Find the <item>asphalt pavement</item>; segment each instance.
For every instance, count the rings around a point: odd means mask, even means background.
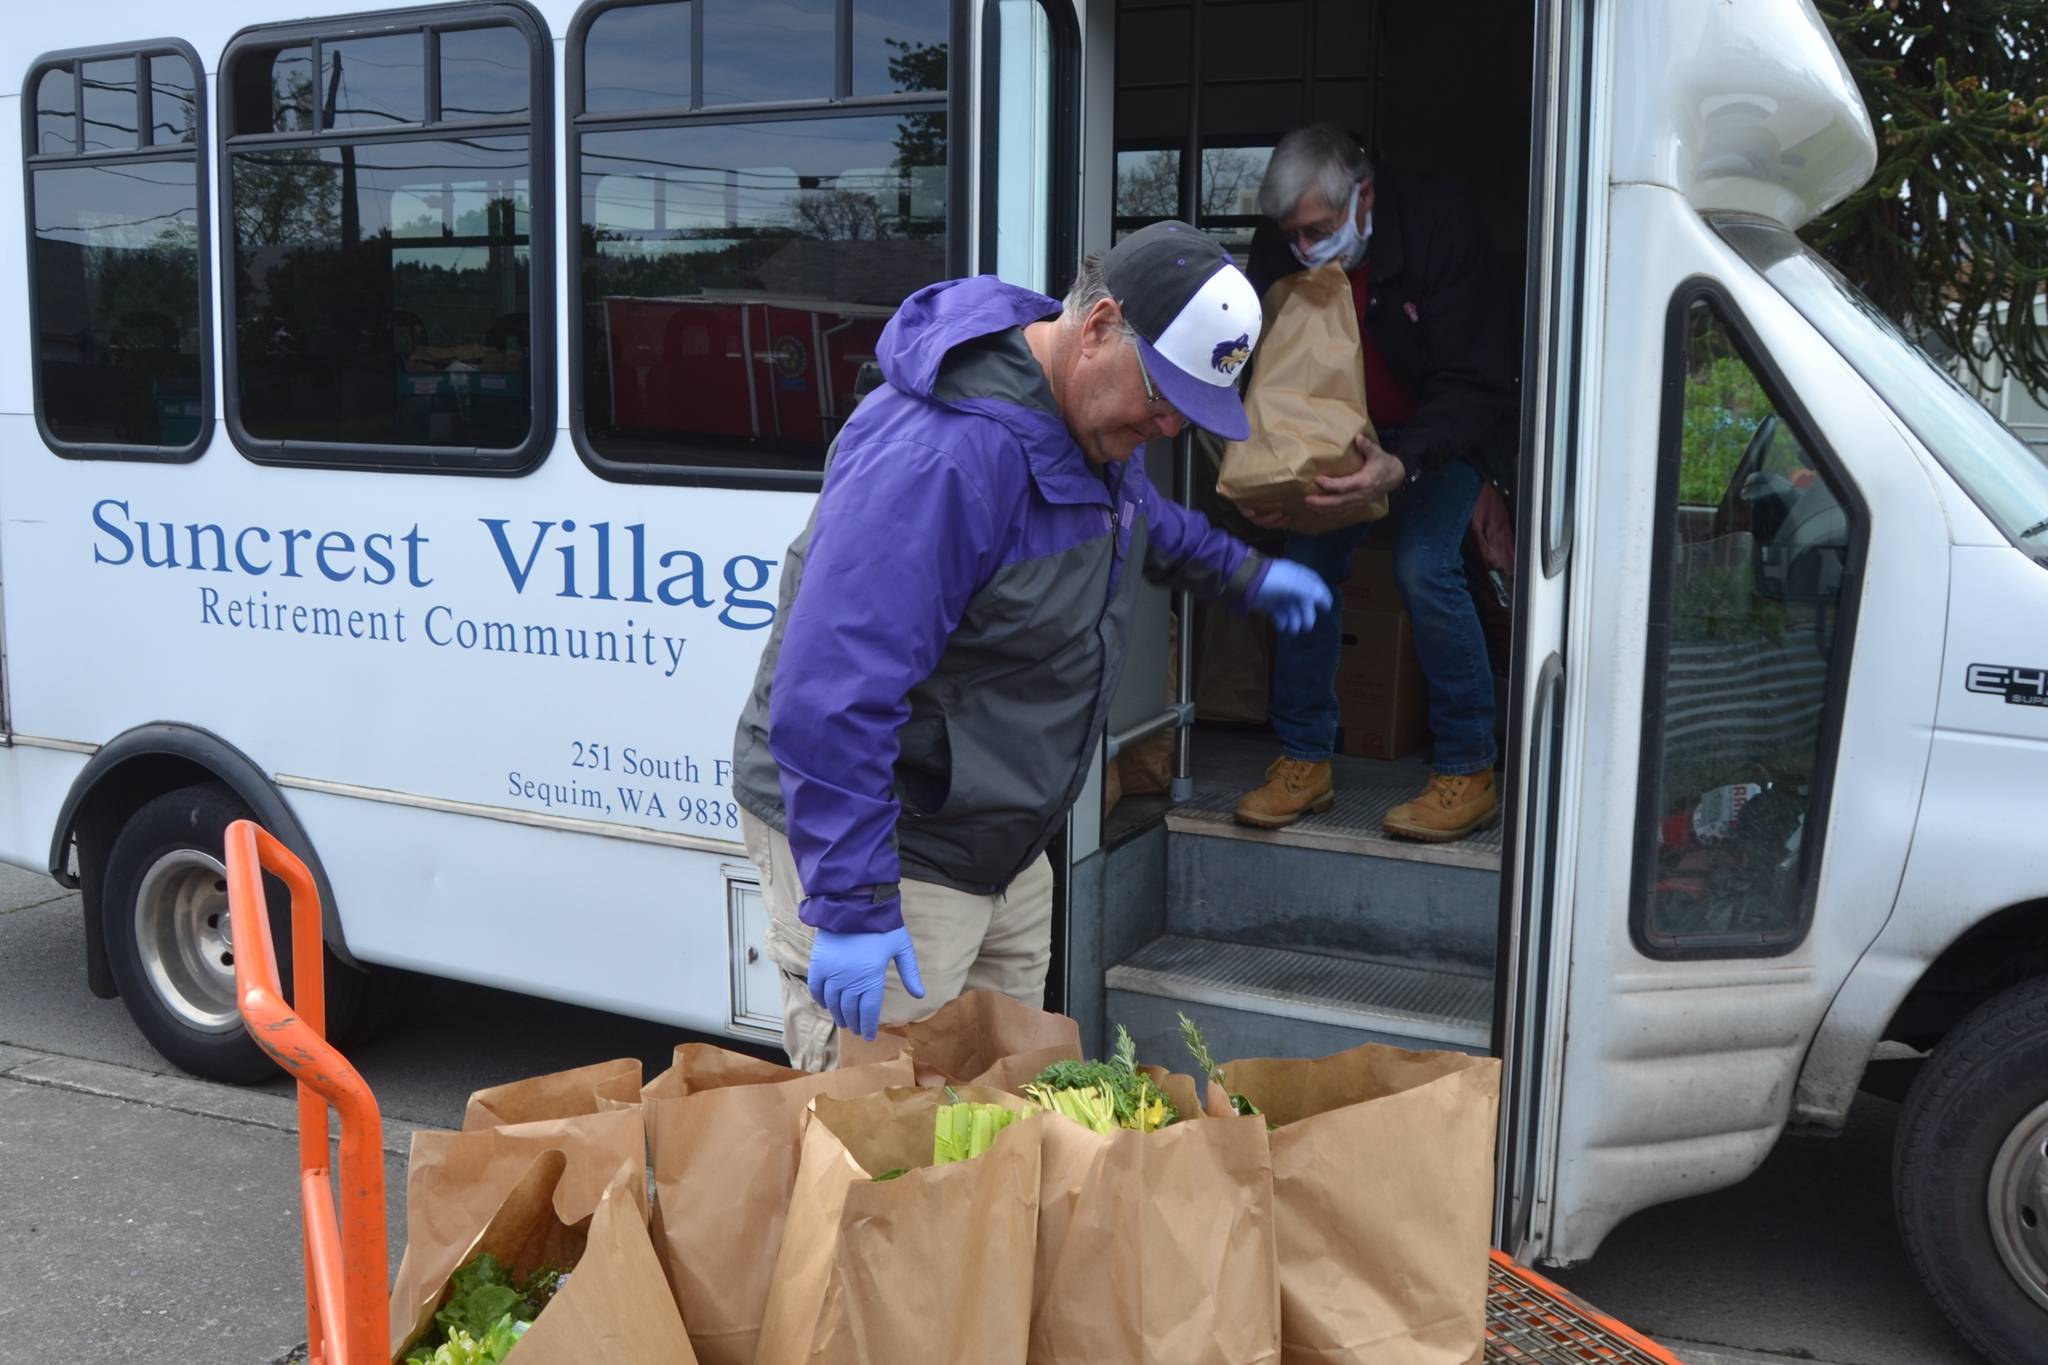
[[[42,877],[0,865],[0,1210],[0,1365],[73,1359],[197,1361],[260,1365],[289,1359],[305,1334],[296,1206],[295,1112],[286,1083],[229,1088],[174,1074],[134,1029],[119,1001],[98,1001],[85,989],[78,899]],[[1918,1288],[1890,1220],[1887,1179],[1895,1106],[1866,1098],[1843,1137],[1788,1140],[1753,1179],[1732,1189],[1648,1211],[1623,1224],[1590,1265],[1548,1273],[1600,1307],[1668,1345],[1690,1365],[1978,1365]],[[423,984],[405,1021],[351,1058],[373,1086],[385,1117],[393,1270],[403,1238],[404,1154],[414,1127],[456,1127],[472,1089],[606,1058],[638,1056],[651,1077],[682,1038],[673,1028],[456,983]]]

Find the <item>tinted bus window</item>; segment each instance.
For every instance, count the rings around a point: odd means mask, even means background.
[[[585,410],[590,438],[599,451],[621,457],[817,468],[825,445],[871,381],[879,331],[905,296],[945,274],[945,170],[942,150],[920,151],[926,133],[909,116],[594,132],[584,139],[581,172],[585,242]]]
[[[703,19],[704,53],[703,59],[704,105],[799,101],[831,97],[835,92],[835,58],[838,45],[835,0],[757,0],[745,5],[720,4],[706,0]]]
[[[590,114],[660,108],[687,108],[692,104],[691,7],[685,2],[614,7],[597,14],[588,26],[584,49],[584,107]]]
[[[44,72],[33,85],[37,134],[35,153],[42,155],[61,155],[78,151],[77,134],[76,73],[69,64]]]
[[[738,483],[813,478],[828,446],[863,395],[881,382],[875,353],[882,328],[908,294],[949,274],[948,6],[904,0],[776,0],[754,6],[708,6],[697,21],[703,51],[692,50],[689,4],[588,7],[571,38],[577,128],[574,143],[579,266],[571,291],[577,309],[574,431],[584,456],[608,476]],[[871,97],[852,107],[832,104],[850,95]]]
[[[224,119],[231,134],[313,132],[314,97],[311,46],[303,43],[238,51],[223,81],[232,81]]]
[[[160,146],[196,143],[198,134],[197,102],[192,69],[182,56],[158,55],[150,58],[149,77],[151,96],[151,143]]]
[[[854,7],[851,63],[852,93],[856,95],[909,94],[946,88],[947,23],[946,6],[921,0],[858,0]]]
[[[520,446],[530,430],[530,217],[527,139],[509,136],[238,153],[234,185],[237,370],[243,427],[258,440],[508,448]]]
[[[202,114],[193,61],[188,51],[143,50],[81,58],[47,57],[31,72],[25,116],[32,119],[28,195],[31,303],[36,411],[46,441],[61,454],[92,458],[184,459],[200,453],[211,427],[210,334],[203,249],[206,195],[195,145]],[[144,114],[170,131],[151,137]],[[147,72],[149,101],[138,80]]]
[[[426,87],[423,34],[406,34],[339,40],[323,45],[321,60],[323,77],[330,90],[322,94],[328,115],[321,126],[335,130],[378,129],[425,122]],[[515,75],[512,83],[523,84]]]
[[[473,119],[526,119],[530,111],[526,73],[529,55],[525,41],[514,29],[502,26],[444,32],[439,43],[441,122],[455,123]]]
[[[528,121],[545,81],[545,49],[530,20],[477,25],[475,9],[414,11],[419,27],[391,33],[395,14],[382,14],[375,34],[311,25],[253,36],[227,56],[227,88],[262,111],[231,110],[232,126],[250,131],[229,138],[231,430],[252,458],[402,468],[524,468],[545,448],[550,424],[546,365],[536,366],[533,349],[549,311],[545,174],[535,175],[535,147],[546,140]],[[300,53],[317,54],[318,71],[296,64]],[[280,138],[299,129],[302,104],[313,132]]]
[[[86,151],[131,150],[138,146],[139,108],[136,81],[136,62],[132,56],[119,59],[83,62],[80,70],[84,107],[84,145]]]

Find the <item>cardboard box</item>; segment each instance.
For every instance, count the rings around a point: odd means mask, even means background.
[[[1272,658],[1269,621],[1262,613],[1241,616],[1222,604],[1204,603],[1196,608],[1195,683],[1194,698],[1198,720],[1255,725],[1264,725],[1268,718]]]
[[[1406,613],[1356,609],[1348,598],[1343,620],[1343,645],[1336,685],[1340,729],[1338,747],[1344,753],[1380,759],[1401,758],[1425,749],[1428,742],[1428,693]]]
[[[1394,578],[1392,545],[1384,541],[1374,540],[1359,545],[1354,549],[1351,572],[1343,587],[1344,604],[1347,617],[1355,611],[1401,612],[1405,609]]]

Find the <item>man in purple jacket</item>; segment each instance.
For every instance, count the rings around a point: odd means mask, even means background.
[[[1049,962],[1053,880],[1045,850],[1084,783],[1116,691],[1137,591],[1133,573],[1273,615],[1282,630],[1305,630],[1331,599],[1320,577],[1300,565],[1265,559],[1152,489],[1133,453],[1192,422],[1229,439],[1248,434],[1234,382],[1261,332],[1259,299],[1223,249],[1185,224],[1166,222],[1141,230],[1084,266],[1064,304],[987,276],[932,285],[908,298],[877,347],[886,385],[867,396],[839,435],[812,519],[786,556],[777,617],[735,739],[735,794],[770,916],[768,946],[784,980],[785,1046],[795,1066],[821,1071],[836,1061],[836,1024],[872,1038],[880,1022],[918,1018],[968,989],[992,989],[1039,1006]]]

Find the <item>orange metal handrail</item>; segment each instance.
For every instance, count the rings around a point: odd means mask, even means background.
[[[384,1156],[380,1113],[367,1083],[325,1039],[324,957],[320,898],[311,873],[298,857],[253,821],[236,820],[226,830],[226,868],[233,940],[238,1008],[250,1037],[297,1080],[309,1365],[387,1365],[390,1359]],[[295,1007],[283,998],[263,884],[265,871],[283,880],[289,892]],[[329,1106],[341,1119],[338,1168],[330,1170]]]

